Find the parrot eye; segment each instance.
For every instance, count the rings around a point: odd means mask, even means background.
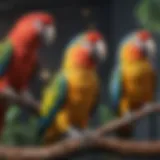
[[[48,45],[50,44],[55,40],[56,36],[56,29],[53,24],[47,24],[49,25],[42,24],[44,23],[39,20],[34,21],[34,24],[33,24],[36,29],[40,35],[42,39],[43,42],[44,40],[44,43]]]
[[[136,45],[143,50],[146,56],[152,59],[156,58],[155,57],[156,51],[156,46],[155,42],[151,39],[147,40],[148,41],[143,41],[139,39],[136,40]]]
[[[135,43],[138,48],[142,48],[143,49],[144,48],[144,44],[139,38],[135,38]]]
[[[148,56],[148,52],[144,41],[143,41],[138,38],[136,38],[135,41],[136,46],[141,49],[144,54],[144,56]]]
[[[83,40],[82,43],[83,47],[89,50],[93,49],[92,48],[92,45],[89,41],[85,40]]]

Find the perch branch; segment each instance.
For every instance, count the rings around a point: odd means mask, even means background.
[[[43,148],[42,147],[36,148],[28,148],[8,147],[0,147],[0,157],[6,158],[19,159],[27,160],[30,159],[39,160],[37,159],[57,158],[61,157],[66,156],[73,153],[77,151],[81,148],[82,141],[78,140],[69,139],[67,140],[59,143],[52,146],[47,146]],[[125,155],[144,155],[146,156],[151,155],[160,154],[160,141],[142,141],[144,142],[134,141],[122,140],[115,138],[104,138],[96,137],[92,139],[92,144],[87,145],[87,143],[82,147],[85,148],[97,148],[108,151],[112,151]]]
[[[124,140],[116,138],[100,138],[96,141],[95,146],[104,150],[111,150],[115,152],[119,153],[123,155],[140,155],[147,156],[156,155],[160,155],[160,141],[142,141],[128,140]]]
[[[22,106],[26,106],[30,109],[33,110],[31,111],[37,115],[39,115],[39,111],[40,105],[36,100],[31,100],[29,101],[26,97],[26,99],[21,97],[21,95],[17,94],[14,95],[14,96],[4,91],[2,92],[0,92],[0,99],[3,99],[4,101],[12,103],[17,104],[21,107]]]
[[[114,132],[118,129],[124,126],[125,125],[130,124],[142,118],[143,117],[144,117],[155,112],[160,112],[160,104],[154,103],[152,104],[148,104],[143,107],[140,109],[136,111],[131,113],[132,114],[119,118],[115,118],[117,119],[112,120],[106,124],[103,125],[97,129],[95,133],[96,133],[97,136],[103,135],[107,133]]]
[[[116,130],[120,127],[126,124],[128,124],[142,117],[154,112],[159,112],[160,110],[159,104],[151,104],[143,108],[138,111],[134,112],[131,116],[123,118],[119,118],[110,122],[110,123],[103,126],[98,129],[91,134],[88,138],[84,137],[81,139],[68,139],[58,143],[51,146],[41,147],[27,147],[29,148],[12,147],[0,146],[0,157],[6,158],[19,159],[34,159],[34,160],[49,158],[55,158],[64,156],[75,152],[83,148],[92,148],[94,147],[104,149],[107,151],[110,150],[126,155],[132,154],[145,155],[160,154],[160,141],[144,141],[142,142],[130,140],[125,140],[114,138],[105,138],[100,136],[104,134],[104,133],[108,133]]]

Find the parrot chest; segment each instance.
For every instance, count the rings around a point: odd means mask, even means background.
[[[35,56],[29,57],[20,56],[13,58],[13,61],[12,61],[10,69],[8,75],[10,84],[16,88],[14,89],[20,89],[26,85],[27,85],[27,84],[30,79],[30,77],[33,72],[35,68],[36,62],[36,60]]]
[[[74,76],[69,75],[68,77],[69,87],[69,92],[67,100],[67,107],[71,116],[71,120],[72,119],[77,122],[82,120],[88,118],[89,115],[94,105],[95,100],[98,93],[98,89],[97,77],[91,73],[86,74],[77,72]]]
[[[139,67],[129,67],[127,71],[124,75],[124,91],[128,98],[134,101],[151,101],[153,97],[155,88],[155,76],[153,70],[148,66],[143,65]]]

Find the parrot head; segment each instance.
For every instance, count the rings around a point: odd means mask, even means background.
[[[40,43],[51,44],[55,38],[56,34],[56,30],[54,20],[52,16],[52,15],[49,14],[44,12],[32,12],[21,17],[14,26],[10,33],[8,34],[9,38],[20,42],[20,41],[24,41],[24,43],[32,43],[35,41]]]
[[[128,40],[124,42],[121,46],[120,56],[122,61],[124,61],[126,60],[130,62],[132,61],[136,61],[140,60],[145,59],[153,60],[155,58],[156,50],[156,44],[150,32],[146,30],[142,30],[140,31],[134,32],[131,36],[126,39]]]
[[[65,57],[64,59],[66,64],[71,66],[72,65],[76,66],[83,67],[91,68],[97,65],[97,63],[102,61],[105,60],[107,49],[107,47],[103,37],[101,33],[97,31],[93,30],[95,31],[88,31],[76,36],[76,38],[72,40],[68,47],[67,46]]]

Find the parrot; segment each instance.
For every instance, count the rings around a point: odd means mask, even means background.
[[[100,92],[100,88],[99,77],[96,70],[97,66],[103,61],[105,60],[107,50],[107,46],[103,36],[98,30],[88,30],[90,31],[85,31],[75,36],[67,46],[64,51],[64,53],[59,71],[51,80],[46,88],[43,92],[41,102],[40,114],[39,125],[39,129],[38,133],[42,140],[42,143],[47,144],[53,143],[65,137],[81,137],[84,133],[90,119],[96,110],[99,99]]]
[[[42,11],[37,12],[31,12],[24,15],[18,19],[9,32],[3,39],[0,43],[0,92],[11,96],[12,97],[17,98],[17,96],[27,98],[27,100],[33,101],[34,98],[31,95],[28,90],[29,86],[29,82],[30,82],[32,78],[39,69],[38,51],[43,44],[48,45],[52,44],[52,43],[55,38],[56,32],[55,21],[52,15]],[[0,101],[0,133],[3,132],[5,115],[9,106],[8,100],[2,98]]]
[[[112,72],[109,87],[109,93],[111,101],[111,106],[110,104],[111,109],[117,116],[121,117],[129,115],[133,112],[141,107],[147,103],[154,101],[157,79],[156,68],[155,64],[156,50],[156,44],[154,39],[152,35],[149,31],[145,30],[139,30],[130,34],[123,40],[118,49],[116,60],[116,64]],[[131,137],[131,127],[126,126],[118,133],[123,134],[120,136],[126,136]]]

